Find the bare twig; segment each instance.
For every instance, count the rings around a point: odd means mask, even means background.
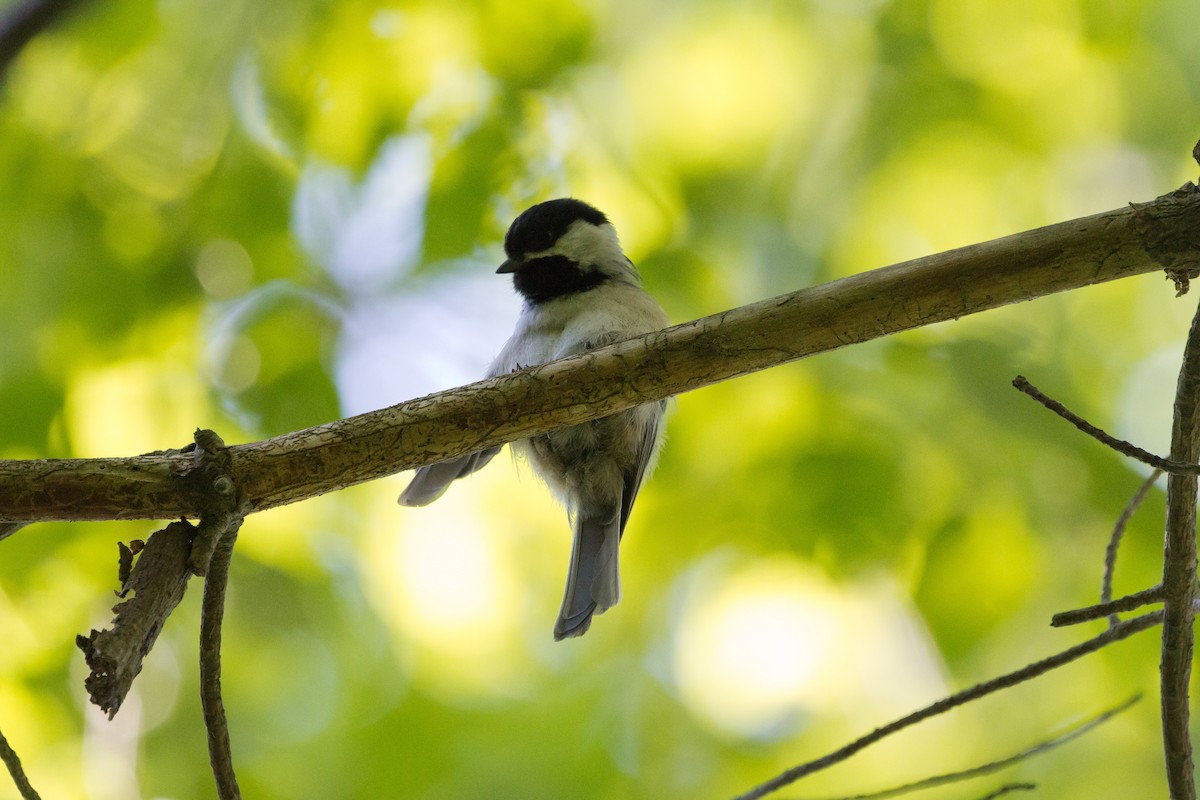
[[[1136,633],[1150,628],[1161,623],[1164,614],[1160,611],[1146,614],[1121,623],[1088,640],[1058,653],[1009,673],[979,684],[944,698],[909,715],[889,723],[830,753],[792,768],[738,796],[735,800],[756,800],[780,789],[806,776],[844,761],[865,748],[898,731],[967,703],[1034,678]]]
[[[1149,491],[1163,472],[1156,468],[1143,483],[1122,512],[1115,525],[1106,549],[1105,564],[1100,600],[1101,605],[1113,600],[1112,589],[1118,550],[1126,528],[1130,519],[1143,502]],[[1109,621],[1112,626],[1120,621],[1115,612],[1110,615]]]
[[[1054,615],[1050,624],[1055,627],[1063,627],[1102,618],[1108,615],[1111,625],[1120,623],[1117,613],[1135,610],[1149,604],[1162,602],[1163,590],[1161,584],[1156,586],[1100,604],[1071,610]]]
[[[9,8],[0,18],[0,77],[2,77],[8,66],[31,39],[74,7],[79,4],[79,0],[27,0]]]
[[[1164,596],[1164,621],[1160,668],[1163,735],[1168,787],[1172,800],[1195,800],[1192,750],[1189,731],[1189,686],[1194,640],[1194,602],[1196,598],[1196,516],[1197,482],[1195,475],[1171,474],[1168,479],[1163,584]],[[1198,307],[1186,343],[1175,396],[1170,457],[1177,462],[1194,463],[1200,458],[1200,311]]]
[[[1101,713],[1058,736],[1042,742],[1005,758],[967,769],[935,776],[884,790],[838,798],[835,800],[880,800],[974,778],[993,773],[1026,759],[1049,751],[1081,736],[1129,708],[1141,699],[1141,694],[1132,697],[1120,704]]]
[[[1200,465],[1160,457],[1123,440],[1114,437],[1075,414],[1058,401],[1044,394],[1034,386],[1022,375],[1018,375],[1012,382],[1013,386],[1072,424],[1081,431],[1122,454],[1170,474],[1178,474],[1193,475],[1200,474]]]
[[[29,782],[19,758],[2,733],[0,733],[0,758],[7,768],[23,800],[40,800],[40,797]]]
[[[220,800],[236,800],[241,797],[233,766],[227,719],[221,693],[221,632],[229,565],[241,520],[237,519],[233,526],[219,539],[208,563],[202,603],[200,649],[200,671],[202,708],[207,732],[211,764]]]
[[[221,637],[227,584],[232,553],[243,518],[239,505],[239,493],[231,468],[229,449],[215,431],[198,429],[195,433],[193,450],[200,464],[189,477],[202,495],[202,516],[189,560],[192,573],[206,576],[201,609],[200,654],[201,699],[212,768],[219,800],[241,800],[233,765],[228,725],[221,692]]]
[[[822,352],[1048,294],[1200,260],[1200,192],[1191,186],[1148,203],[1071,221],[852,276],[718,314],[581,355],[265,441],[229,447],[233,471],[249,513],[297,501],[405,470],[582,422]],[[0,461],[0,521],[196,517],[200,498],[181,477],[192,465],[190,454],[172,451],[130,458]]]

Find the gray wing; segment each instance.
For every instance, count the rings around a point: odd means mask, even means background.
[[[624,473],[624,487],[619,527],[619,533],[622,535],[647,468],[653,457],[667,406],[666,401],[659,401],[659,411],[652,423],[647,426],[639,446],[637,456],[631,468]],[[628,338],[625,333],[614,331],[604,331],[583,342],[578,343],[556,354],[556,359],[585,352],[618,342]]]
[[[453,481],[471,474],[481,469],[489,463],[501,449],[503,445],[458,457],[419,468],[410,482],[398,499],[398,504],[409,507],[419,507],[428,505],[442,496]],[[490,367],[485,377],[491,378],[506,372],[503,366],[505,360],[503,352]]]
[[[652,422],[647,426],[640,444],[636,459],[631,468],[625,472],[620,523],[620,532],[622,536],[638,492],[644,479],[647,468],[653,458],[655,449],[663,423],[667,405],[666,401],[659,401],[659,410]]]
[[[471,474],[484,467],[502,448],[498,446],[485,450],[440,462],[420,468],[398,499],[399,504],[410,507],[425,506],[438,499],[453,481]]]

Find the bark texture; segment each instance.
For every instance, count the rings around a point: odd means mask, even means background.
[[[1162,269],[1184,276],[1200,263],[1200,192],[1191,184],[1153,201],[1050,226],[860,274],[717,314],[582,355],[271,439],[229,447],[231,470],[244,514],[286,504],[429,463],[608,414],[836,348],[1058,292]],[[17,521],[195,517],[202,497],[196,453],[185,450],[163,451],[131,458],[0,461],[0,522]]]

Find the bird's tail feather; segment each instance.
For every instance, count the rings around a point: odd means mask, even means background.
[[[579,515],[573,525],[574,539],[565,595],[560,613],[554,628],[555,641],[582,635],[589,629],[593,614],[602,613],[619,602],[620,596],[618,549],[620,538],[620,520],[619,509],[614,509],[613,513],[601,519]]]

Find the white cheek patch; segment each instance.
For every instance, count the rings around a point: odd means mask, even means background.
[[[611,224],[596,226],[579,219],[571,225],[563,236],[550,249],[526,255],[527,260],[549,256],[563,256],[577,263],[595,265],[609,263],[623,263],[625,259],[615,230]]]

